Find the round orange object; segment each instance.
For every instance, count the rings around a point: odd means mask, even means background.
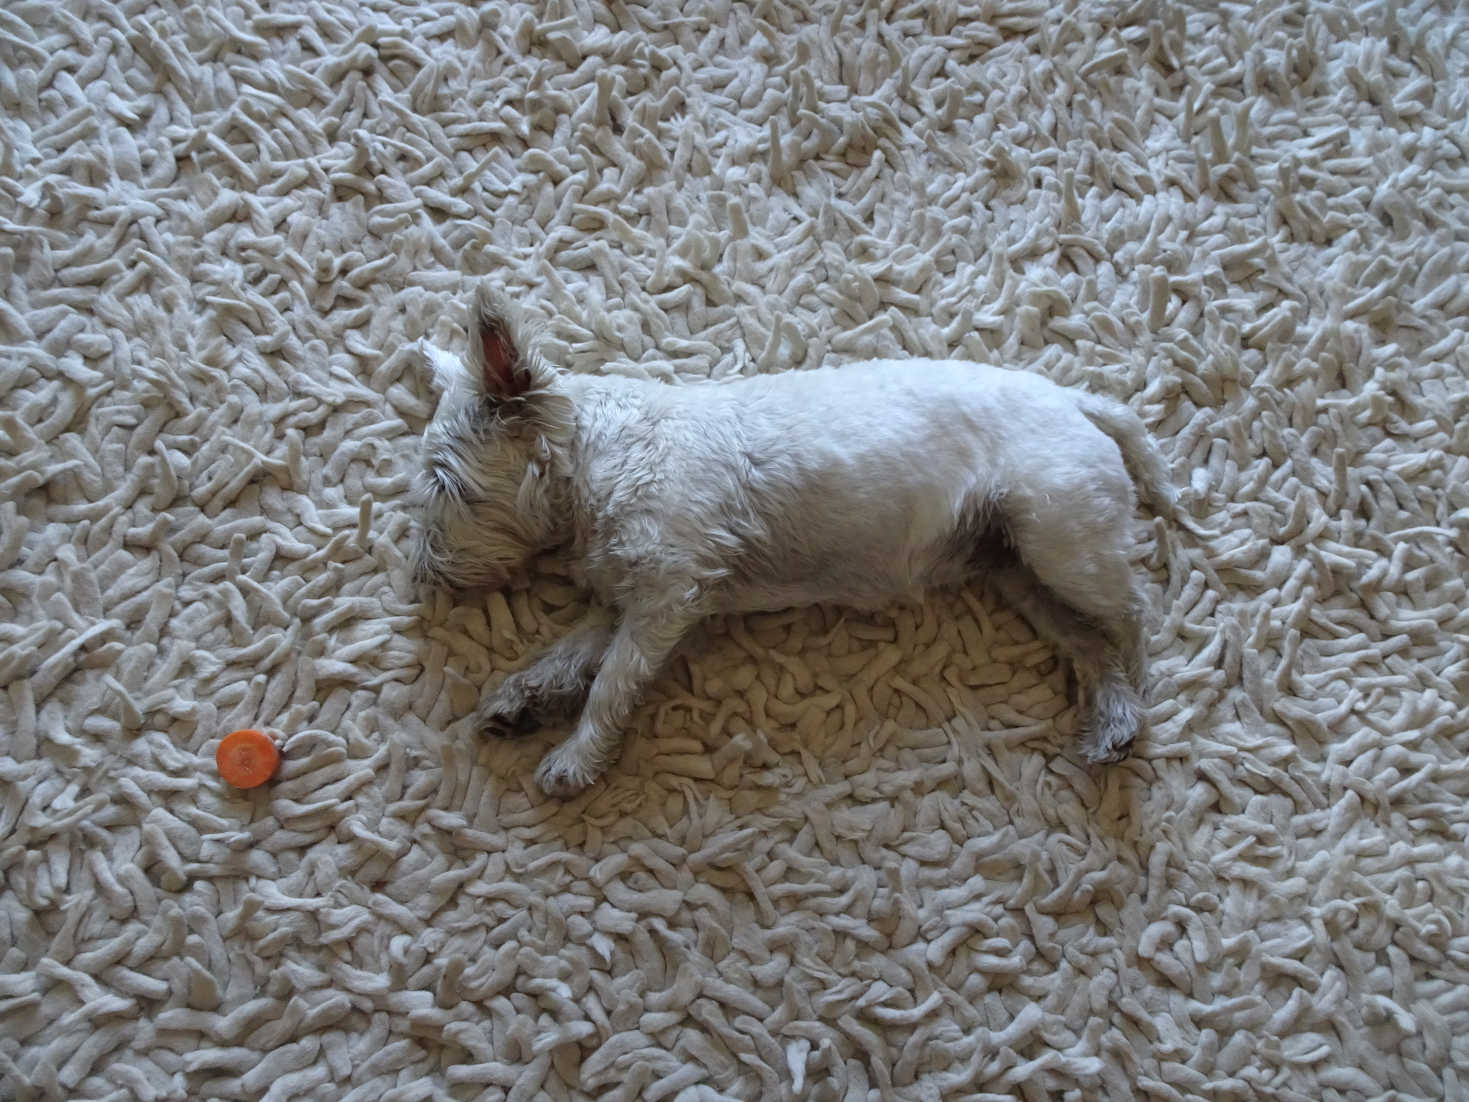
[[[240,788],[254,788],[269,780],[278,767],[280,755],[274,740],[264,732],[252,729],[233,731],[221,741],[217,750],[216,759],[220,774],[230,784]]]

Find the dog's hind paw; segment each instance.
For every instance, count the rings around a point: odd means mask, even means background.
[[[1094,703],[1094,709],[1084,732],[1081,750],[1083,759],[1092,764],[1116,763],[1128,757],[1141,730],[1144,718],[1141,700],[1131,686],[1119,677],[1109,677],[1099,686]]]

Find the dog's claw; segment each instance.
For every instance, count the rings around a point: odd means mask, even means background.
[[[534,702],[518,691],[515,682],[507,681],[495,694],[482,702],[475,716],[475,729],[484,736],[505,739],[520,738],[534,731],[537,726],[537,715]]]
[[[509,716],[503,715],[485,715],[483,713],[476,717],[476,731],[486,737],[501,739],[520,739],[533,732],[536,726],[532,717],[526,714]]]
[[[1126,759],[1130,756],[1139,732],[1137,722],[1129,724],[1112,724],[1102,723],[1090,727],[1083,732],[1081,755],[1086,762],[1093,765],[1115,764]]]
[[[1128,758],[1132,750],[1132,741],[1119,745],[1109,746],[1091,742],[1083,744],[1081,754],[1084,760],[1090,764],[1097,765],[1115,764]]]

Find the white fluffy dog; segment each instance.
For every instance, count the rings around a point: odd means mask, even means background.
[[[419,579],[460,586],[504,584],[511,569],[552,546],[568,545],[600,608],[589,620],[485,696],[476,718],[483,732],[513,735],[584,704],[572,735],[543,757],[536,779],[547,794],[570,797],[598,778],[619,750],[624,726],[643,692],[685,633],[703,616],[827,602],[868,607],[981,575],[1072,663],[1084,699],[1084,757],[1098,763],[1125,757],[1142,724],[1144,600],[1129,565],[1135,479],[1153,508],[1171,513],[1175,497],[1164,463],[1135,414],[1114,402],[1058,386],[1034,374],[954,361],[878,361],[710,383],[675,385],[563,372],[546,363],[509,302],[483,288],[473,302],[467,360],[424,346],[444,395],[427,433],[417,491],[420,521],[414,559]]]

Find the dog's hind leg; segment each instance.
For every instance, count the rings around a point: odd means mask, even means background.
[[[1094,763],[1113,762],[1126,757],[1143,724],[1143,702],[1134,683],[1132,664],[1114,634],[1058,597],[1025,564],[993,566],[982,579],[1029,622],[1039,636],[1053,644],[1072,665],[1078,685],[1083,723],[1082,756]]]

